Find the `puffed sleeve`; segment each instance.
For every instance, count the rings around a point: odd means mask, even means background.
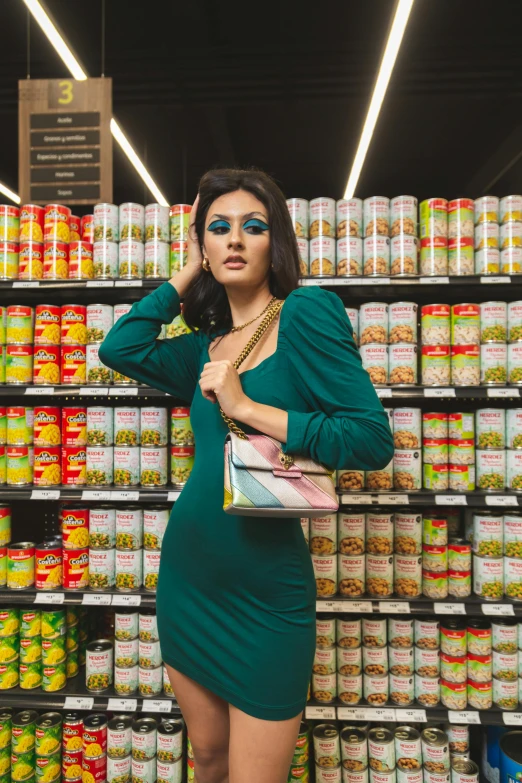
[[[175,288],[167,282],[135,304],[127,314],[119,319],[109,332],[100,348],[99,355],[103,364],[127,376],[179,398],[184,401],[191,402],[199,379],[199,363],[202,346],[200,333],[193,332],[170,339],[161,340],[157,339],[163,324],[169,324],[181,311],[179,295]]]
[[[383,469],[393,457],[393,439],[386,414],[367,373],[362,366],[361,358],[353,339],[353,331],[342,302],[336,294],[314,286],[301,288],[292,292],[283,306],[279,338],[293,376],[293,384],[303,400],[305,410],[288,410],[287,442],[283,448],[284,453],[305,455],[333,469],[346,467],[373,470]]]

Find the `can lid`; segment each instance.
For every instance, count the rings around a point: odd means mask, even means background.
[[[457,772],[468,774],[478,774],[479,770],[477,764],[470,759],[460,757],[462,758],[453,758],[451,762],[451,768]]]
[[[40,716],[36,721],[36,725],[41,728],[50,728],[56,726],[61,725],[62,721],[62,717],[60,713],[56,712],[49,712]]]

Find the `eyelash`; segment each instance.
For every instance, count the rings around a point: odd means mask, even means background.
[[[246,221],[248,222],[243,226],[246,231],[254,235],[259,235],[269,229],[264,227],[266,224],[261,224],[260,220],[257,224],[252,221]],[[224,235],[230,228],[230,224],[220,221],[209,225],[207,230],[208,230],[218,235]],[[252,226],[248,224],[252,222]]]

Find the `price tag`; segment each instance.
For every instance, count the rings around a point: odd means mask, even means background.
[[[410,606],[409,602],[378,601],[379,608],[379,612],[383,613],[410,614]]]
[[[420,277],[420,284],[428,285],[443,284],[449,284],[449,277],[445,276],[435,276],[431,277]]]
[[[79,391],[80,395],[87,396],[107,396],[109,391],[108,387],[80,387]]]
[[[516,496],[502,495],[486,495],[485,500],[487,506],[518,506],[518,501]]]
[[[456,389],[449,387],[438,387],[436,388],[424,388],[423,393],[424,398],[437,398],[456,397]]]
[[[109,396],[138,396],[138,387],[110,387],[109,390]]]
[[[503,398],[520,397],[520,390],[517,388],[487,388],[487,397],[492,398]]]
[[[139,500],[139,491],[111,491],[111,501],[115,501],[134,502]]]
[[[394,722],[396,718],[394,709],[382,708],[357,707],[355,708],[338,708],[338,718],[342,720],[350,719],[368,721],[390,721]]]
[[[12,285],[13,289],[18,288],[39,288],[39,281],[15,281]]]
[[[25,395],[35,395],[40,396],[53,395],[55,391],[54,387],[50,386],[33,386],[25,388]]]
[[[513,605],[509,604],[493,604],[483,603],[481,607],[483,614],[493,616],[514,616],[514,609]]]
[[[316,612],[345,612],[345,602],[339,601],[322,600],[316,602]]]
[[[356,504],[369,505],[373,504],[378,505],[378,495],[348,494],[343,494],[341,497],[341,504],[349,504],[351,505]]]
[[[52,490],[36,489],[31,491],[30,500],[58,500],[60,497],[60,490]]]
[[[372,601],[345,601],[344,604],[343,611],[347,613],[372,613]]]
[[[144,703],[144,708],[146,704],[146,710],[149,711],[161,713],[170,713],[172,708],[172,701],[168,700],[149,700],[147,699]]]
[[[114,287],[114,281],[110,280],[89,280],[85,283],[87,288],[99,288]]]
[[[376,388],[375,390],[379,398],[391,398],[392,396],[392,389],[390,388]]]
[[[435,501],[436,505],[467,505],[467,499],[465,495],[443,495],[435,494]]]
[[[100,606],[102,605],[106,606],[111,604],[112,598],[111,594],[99,593],[84,593],[82,600],[82,605],[96,605]]]
[[[438,615],[455,614],[466,615],[465,604],[463,603],[454,603],[434,602],[433,606],[434,608],[434,613]]]
[[[63,708],[65,709],[92,710],[94,705],[94,697],[66,697]]]
[[[137,699],[108,698],[108,703],[107,710],[112,711],[135,712],[137,709]]]
[[[136,287],[142,287],[143,283],[142,279],[136,279],[132,280],[115,280],[115,287],[131,288]]]
[[[418,709],[396,709],[395,712],[396,720],[401,723],[410,721],[415,722],[427,722],[426,710]]]
[[[405,504],[409,504],[409,499],[408,495],[400,494],[386,494],[384,495],[378,495],[378,504],[380,505],[384,504],[388,505]]]
[[[141,595],[121,594],[113,594],[112,599],[112,605],[125,606],[139,606],[141,603]]]
[[[82,490],[81,500],[105,501],[109,501],[111,497],[111,493],[109,491],[101,490]]]
[[[329,720],[335,720],[336,716],[336,707],[308,706],[307,705],[305,713],[307,719]]]
[[[507,284],[511,283],[511,276],[480,276],[480,284],[491,284],[489,283],[498,284]]]
[[[522,713],[503,712],[503,721],[505,725],[522,725]]]
[[[175,502],[178,500],[181,493],[180,491],[170,491],[168,492],[167,501],[170,502]]]
[[[477,711],[460,711],[448,710],[448,719],[450,723],[457,724],[480,724],[480,713]]]
[[[34,603],[41,604],[63,604],[65,596],[64,593],[41,592],[37,592],[34,599]]]

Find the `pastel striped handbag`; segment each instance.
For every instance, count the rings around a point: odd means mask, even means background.
[[[279,517],[321,516],[338,511],[339,506],[332,473],[328,468],[306,457],[294,457],[283,453],[281,443],[271,437],[261,434],[246,435],[220,407],[221,414],[230,430],[225,439],[224,454],[224,511],[233,515]],[[282,307],[283,302],[275,302],[268,310],[264,319],[234,364],[236,370],[252,350]]]

